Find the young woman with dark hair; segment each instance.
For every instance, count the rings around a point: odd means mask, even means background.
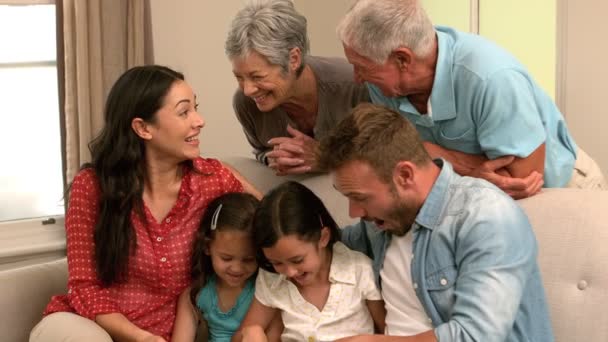
[[[67,295],[53,297],[45,312],[46,317],[32,332],[30,341],[74,340],[155,341],[168,341],[172,335],[178,296],[190,283],[190,255],[193,238],[208,202],[225,193],[245,191],[261,195],[237,173],[217,160],[200,158],[199,134],[205,123],[197,111],[196,97],[182,74],[162,66],[142,66],[129,69],[114,83],[107,100],[104,114],[105,126],[90,145],[92,161],[84,166],[74,179],[70,190],[66,221],[68,270],[69,274]],[[102,330],[83,319],[93,320]]]

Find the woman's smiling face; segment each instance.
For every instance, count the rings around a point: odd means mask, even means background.
[[[290,96],[293,85],[296,79],[295,71],[291,71],[285,72],[280,65],[271,65],[265,57],[254,51],[243,57],[237,57],[231,60],[234,74],[238,82],[240,88],[246,96],[254,100],[259,110],[263,112],[268,112],[287,102]]]

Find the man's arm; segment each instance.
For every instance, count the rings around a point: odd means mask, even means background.
[[[459,216],[454,236],[456,248],[453,253],[456,274],[451,291],[454,300],[450,310],[450,316],[447,322],[436,326],[434,330],[438,340],[467,342],[478,341],[504,341],[512,331],[518,313],[522,305],[532,305],[529,303],[521,304],[527,285],[535,283],[534,277],[538,276],[536,261],[537,251],[536,241],[527,217],[523,211],[517,204],[498,192],[488,189],[480,189],[477,193],[482,195]],[[547,317],[529,317],[531,321],[544,319]],[[541,291],[541,289],[531,289],[531,291]]]
[[[522,158],[511,156],[505,156],[492,160],[482,155],[475,155],[453,150],[428,142],[423,142],[424,147],[432,158],[442,158],[450,162],[453,166],[455,171],[460,175],[486,179],[500,188],[514,198],[518,199],[532,196],[541,190],[543,183],[542,176],[544,172],[545,148],[545,143],[542,144],[526,158]]]

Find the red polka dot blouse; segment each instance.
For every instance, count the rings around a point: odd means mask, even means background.
[[[92,169],[85,169],[78,173],[72,184],[66,220],[67,254],[69,277],[67,294],[53,297],[43,314],[61,311],[73,312],[93,320],[97,314],[121,313],[138,327],[169,340],[172,332],[176,314],[177,299],[182,290],[189,285],[190,259],[193,237],[199,225],[203,213],[209,202],[220,195],[229,192],[242,192],[243,188],[241,184],[228,169],[224,168],[218,160],[198,158],[194,161],[194,171],[186,166],[177,201],[162,222],[157,222],[145,205],[143,219],[133,211],[130,217],[138,241],[134,253],[129,260],[127,282],[103,288],[97,277],[94,255],[93,231],[98,215],[98,203],[100,196],[98,181]]]

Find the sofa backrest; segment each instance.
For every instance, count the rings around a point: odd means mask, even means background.
[[[539,254],[538,259],[549,304],[554,333],[558,342],[581,341],[608,341],[608,272],[604,267],[608,265],[608,191],[602,191],[571,189],[544,189],[541,193],[530,198],[519,201],[520,205],[524,208],[531,222],[539,244]]]

